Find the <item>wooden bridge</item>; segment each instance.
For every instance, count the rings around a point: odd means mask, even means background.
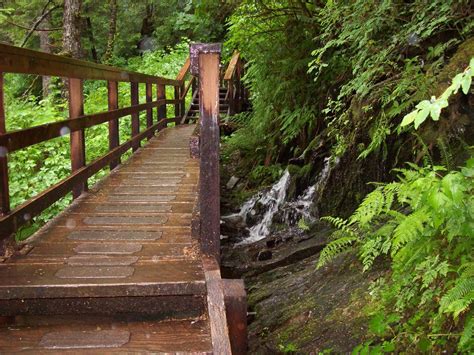
[[[219,269],[220,238],[219,187],[219,112],[234,113],[241,110],[245,92],[240,83],[242,64],[236,52],[224,74],[220,75],[220,45],[192,44],[191,55],[175,80],[125,71],[115,68],[13,47],[0,44],[0,227],[4,252],[12,242],[12,235],[55,202],[72,192],[74,200],[70,207],[48,223],[11,256],[0,263],[0,353],[28,352],[33,353],[192,353],[241,354],[246,352],[246,314],[245,293],[242,280],[222,280]],[[6,132],[3,93],[3,72],[61,77],[68,80],[69,119],[11,132]],[[10,208],[8,154],[65,135],[70,135],[71,175],[18,206]],[[109,111],[84,115],[83,80],[107,81]],[[101,124],[108,125],[108,153],[94,161],[86,161],[85,129]],[[130,82],[131,106],[119,107],[119,82]],[[119,119],[131,116],[131,139],[121,142],[119,135]],[[94,186],[88,187],[88,179],[105,167],[111,173]],[[167,118],[167,105],[174,105],[174,118]],[[145,89],[145,102],[139,102],[140,83]],[[127,161],[121,161],[122,155],[130,150],[134,153]],[[145,113],[146,121],[140,131],[140,113]],[[173,88],[174,98],[166,98],[167,87]]]

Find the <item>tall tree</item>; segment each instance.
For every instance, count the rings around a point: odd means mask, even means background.
[[[82,0],[64,0],[63,27],[63,50],[64,54],[68,55],[74,58],[82,58],[83,56],[81,42],[81,14]]]
[[[46,53],[51,53],[51,42],[49,34],[49,31],[40,31],[39,34],[40,44],[40,50]],[[49,95],[50,91],[50,87],[51,77],[47,76],[42,76],[42,90],[43,98],[47,97]],[[42,29],[46,29],[51,26],[50,25],[50,17],[48,16],[43,20],[43,24]]]

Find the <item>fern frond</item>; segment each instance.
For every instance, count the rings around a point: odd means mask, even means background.
[[[348,237],[343,237],[329,243],[326,246],[321,252],[317,266],[318,269],[323,266],[340,254],[345,251],[349,249],[349,247],[358,239],[353,236],[346,236]]]
[[[473,349],[474,347],[474,341],[473,337],[474,333],[474,312],[470,312],[470,313],[467,317],[465,322],[463,331],[460,338],[458,345],[458,349],[462,351],[462,350],[466,350],[468,351]]]
[[[424,224],[429,220],[429,216],[422,208],[410,214],[403,219],[401,221],[394,231],[393,240],[393,245],[392,256],[403,246],[419,237],[422,233],[424,228]]]

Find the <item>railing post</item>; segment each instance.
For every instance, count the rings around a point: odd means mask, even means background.
[[[9,186],[8,167],[8,152],[6,147],[0,146],[0,215],[4,215],[10,212]],[[0,72],[0,135],[5,134],[6,132],[6,121],[4,105],[4,90],[3,73]]]
[[[157,86],[157,100],[166,100],[166,89],[165,85],[159,84]],[[157,120],[159,121],[162,119],[166,118],[167,112],[167,108],[166,104],[159,106],[157,111],[158,115]]]
[[[180,103],[180,116],[178,117],[183,118],[184,114],[185,116],[186,107],[185,105],[186,101],[186,97],[184,95],[186,89],[185,86],[185,81],[183,78],[180,88],[180,98],[183,96]],[[181,121],[180,119],[179,123]]]
[[[108,130],[109,128],[109,150],[113,150],[115,148],[119,146],[119,119],[114,119],[109,121]],[[108,107],[109,111],[118,109],[118,82],[112,81],[108,81]],[[114,169],[118,165],[120,164],[120,158],[110,163],[110,170]]]
[[[203,253],[213,256],[219,261],[220,257],[220,188],[219,165],[219,143],[220,139],[219,128],[219,69],[221,48],[221,44],[192,44],[191,49],[191,66],[192,74],[199,73],[200,107],[200,213],[201,223],[200,234],[201,246]]]
[[[153,124],[153,113],[152,108],[150,108],[146,110],[146,127],[148,128],[152,126]],[[152,84],[150,83],[146,83],[146,101],[147,103],[151,103],[152,101]],[[151,139],[152,135],[151,135],[147,138],[150,139]]]
[[[84,114],[83,80],[74,78],[69,78],[69,119],[76,119]],[[86,162],[85,149],[85,133],[83,129],[71,133],[70,147],[71,149],[71,164],[72,172],[74,172],[85,166]],[[73,197],[74,199],[80,196],[82,192],[87,190],[87,181],[73,187]]]
[[[139,116],[139,112],[136,112],[131,115],[131,132],[132,138],[138,134],[139,134],[140,128]],[[135,82],[131,82],[131,105],[138,105],[139,103],[139,83]],[[132,147],[132,151],[135,152],[140,146],[140,142],[135,142]]]
[[[174,86],[174,91],[175,109],[175,118],[181,117],[180,116],[180,111],[181,107],[180,102],[180,87],[178,86]]]

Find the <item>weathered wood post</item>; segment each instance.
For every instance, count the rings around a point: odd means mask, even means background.
[[[152,108],[148,108],[146,111],[146,127],[149,128],[153,125],[153,113]],[[146,83],[146,103],[150,103],[153,101],[152,94],[152,84],[150,83]],[[147,140],[151,139],[152,135],[149,135]]]
[[[108,126],[109,134],[109,150],[113,150],[115,148],[119,146],[119,119],[114,119],[110,121]],[[114,81],[108,81],[108,107],[109,111],[116,110],[118,109],[118,82]],[[110,163],[110,170],[114,169],[120,162],[120,157]]]
[[[83,83],[82,79],[70,78],[69,81],[69,119],[76,119],[84,114],[84,106]],[[70,145],[71,151],[71,164],[72,172],[74,172],[85,166],[86,162],[85,141],[85,133],[83,129],[71,133]],[[73,198],[79,197],[83,191],[87,190],[87,182],[74,186],[73,191]]]
[[[221,44],[192,44],[190,49],[191,55],[191,73],[199,76],[200,106],[200,222],[200,242],[203,253],[214,257],[220,262],[220,188],[219,165],[219,143],[220,139],[219,124],[219,72]]]
[[[166,89],[165,85],[159,84],[157,86],[157,100],[166,100]],[[166,118],[167,114],[167,107],[165,103],[164,105],[162,105],[158,106],[157,112],[158,114],[157,121],[159,121],[162,119]]]
[[[140,113],[136,112],[131,114],[131,134],[132,138],[137,135],[138,135],[140,130],[139,114]],[[139,104],[139,83],[137,82],[131,82],[131,105],[134,106]],[[138,142],[132,144],[132,151],[135,152],[140,146],[140,142],[136,141]]]
[[[226,310],[226,315],[232,352],[233,355],[242,355],[247,353],[248,342],[247,339],[247,297],[243,280],[239,279],[223,279],[222,281],[224,294],[224,299]]]
[[[8,165],[7,156],[8,152],[6,147],[0,146],[0,216],[6,214],[10,211],[9,188]],[[3,73],[0,73],[0,135],[6,134],[6,121],[4,105],[4,92]]]

